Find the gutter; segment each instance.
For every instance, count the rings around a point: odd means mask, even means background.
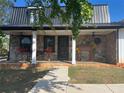
[[[5,31],[10,30],[71,30],[72,27],[68,25],[55,25],[51,26],[45,25],[43,27],[39,26],[25,25],[2,25],[4,26],[0,26],[1,31],[2,30],[7,30]],[[116,24],[109,24],[105,23],[107,24],[85,24],[80,27],[81,30],[92,29],[113,29],[124,28],[124,25]]]

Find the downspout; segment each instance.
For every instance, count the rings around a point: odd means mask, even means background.
[[[116,35],[116,65],[119,61],[119,46],[118,48],[119,42],[118,43],[119,35],[118,37],[119,34],[119,28],[117,28]]]
[[[7,61],[10,61],[10,53],[11,41],[11,33],[9,36],[9,49]]]

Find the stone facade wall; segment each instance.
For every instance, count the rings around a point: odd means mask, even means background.
[[[112,33],[105,35],[95,35],[95,38],[99,38],[101,39],[101,43],[99,44],[93,44],[92,40],[93,40],[92,36],[87,35],[87,36],[85,35],[84,37],[83,35],[78,38],[77,43],[77,60],[86,61],[96,61],[108,63],[116,63],[117,59],[116,54],[116,48],[117,50],[116,43],[116,32],[112,32]],[[78,53],[78,50],[80,50],[80,53]]]
[[[58,50],[58,37],[60,36],[55,36],[55,52],[51,53],[50,56],[46,53],[44,51],[44,39],[43,41],[44,37],[43,39],[44,36],[38,36],[37,39],[37,60],[44,60],[48,61],[49,59],[52,60],[58,60],[57,56]],[[71,36],[69,36],[69,60],[71,60],[71,54],[72,50],[71,47],[72,45],[71,40]]]
[[[31,52],[21,52],[19,51],[20,47],[20,36],[18,35],[11,35],[10,38],[10,51],[9,60],[12,61],[16,61],[14,62],[21,61],[31,61]],[[43,36],[42,35],[38,35],[37,38],[37,60],[44,60],[48,61],[49,59],[52,60],[57,60],[57,45],[56,47],[57,43],[57,36],[55,36],[55,52],[51,53],[50,57],[47,53],[44,52],[44,43]]]
[[[11,35],[10,38],[10,49],[9,60],[11,61],[15,61],[15,62],[19,61],[23,61],[30,60],[31,53],[27,52],[21,52],[19,51],[20,45],[20,37],[17,35]]]
[[[90,35],[80,35],[80,36],[77,41],[77,50],[76,48],[77,52],[77,60],[82,61],[100,61],[105,62],[106,61],[105,56],[105,44],[106,40],[105,42],[105,36],[103,35],[95,35],[95,37],[93,37]],[[101,40],[99,44],[95,44],[94,42],[94,38],[99,38]]]
[[[106,47],[106,56],[108,63],[116,63],[117,59],[116,54],[117,47],[116,46],[116,33],[118,32],[113,32],[107,35],[106,36],[106,45],[105,43]]]
[[[77,60],[80,61],[96,61],[103,62],[114,63],[116,60],[116,35],[114,31],[113,33],[111,33],[107,35],[95,35],[94,39],[95,38],[100,38],[101,42],[98,44],[94,44],[94,40],[92,36],[90,35],[80,35],[78,39],[77,40],[77,47],[76,45],[77,49],[76,48],[77,56]],[[10,61],[15,61],[13,60],[18,61],[16,60],[24,61],[28,60],[29,62],[31,59],[31,52],[21,52],[17,50],[20,48],[20,40],[19,36],[13,35],[11,35],[10,38],[11,39],[10,42]],[[51,53],[50,57],[47,53],[44,52],[44,42],[43,37],[45,36],[39,35],[37,37],[37,60],[46,60],[46,61],[50,59],[51,60],[57,60],[57,56],[58,48],[57,50],[58,44],[58,36],[55,36],[55,52]],[[69,60],[71,60],[72,52],[71,54],[72,50],[72,38],[73,37],[69,36]]]
[[[57,60],[57,45],[56,47],[57,43],[57,36],[55,36],[55,52],[51,53],[50,56],[46,53],[44,51],[44,38],[42,37],[45,37],[40,35],[38,36],[37,37],[37,60],[47,60],[45,61],[52,60]]]

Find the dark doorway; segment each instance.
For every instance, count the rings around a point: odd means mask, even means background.
[[[68,60],[69,54],[69,40],[68,36],[59,36],[58,39],[58,60]]]

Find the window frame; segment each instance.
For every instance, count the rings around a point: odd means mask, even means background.
[[[32,47],[32,40],[32,36],[28,35],[20,35],[20,48],[28,49],[27,50],[27,52],[30,52]],[[23,44],[22,41],[24,38],[29,38],[31,41],[31,43],[29,44]]]
[[[53,50],[50,52],[55,52],[55,36],[44,36],[44,52],[46,52],[46,49],[50,47],[49,46],[47,43],[47,40],[50,39],[54,40],[53,41],[52,48]]]

